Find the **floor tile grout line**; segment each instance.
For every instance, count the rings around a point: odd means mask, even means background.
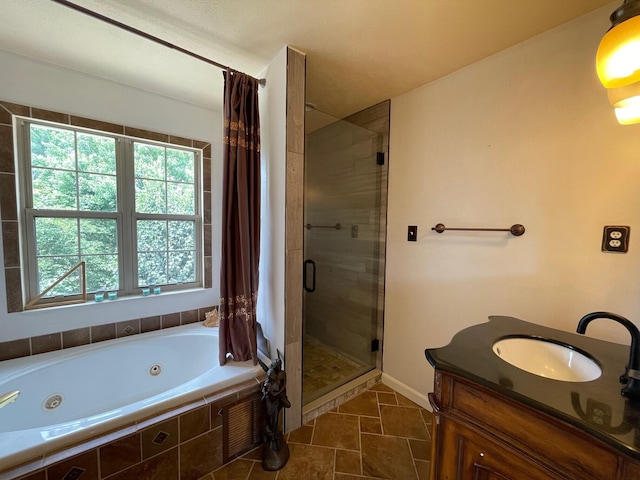
[[[363,476],[364,474],[363,458],[362,451],[362,444],[363,446],[362,439],[362,435],[363,435],[361,422],[362,418],[363,417],[359,416],[359,432],[360,452],[360,471]]]
[[[362,457],[363,459],[362,450],[362,433],[360,430],[360,447],[359,456],[360,472],[363,476],[364,475],[363,462]]]
[[[336,471],[337,453],[337,449],[334,449],[334,454],[333,467],[332,478],[335,480]]]
[[[382,414],[381,407],[378,395],[376,393],[376,397],[378,409],[378,415],[380,422],[382,435],[384,435],[384,428],[382,418]]]
[[[314,443],[315,435],[315,431],[317,423],[317,416],[314,420],[312,428],[312,432],[310,441],[310,445],[313,445]]]
[[[417,471],[416,459],[414,458],[413,451],[411,448],[411,444],[409,440],[410,439],[407,439],[407,443],[409,448],[410,454],[417,480],[420,478],[418,470]]]

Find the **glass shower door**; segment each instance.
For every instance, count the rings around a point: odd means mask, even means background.
[[[386,187],[386,167],[379,165],[378,153],[381,149],[381,135],[343,120],[338,120],[307,135],[305,155],[305,199],[303,351],[303,404],[308,403],[376,367],[378,351],[378,328],[382,317],[384,236],[381,188],[383,181]]]

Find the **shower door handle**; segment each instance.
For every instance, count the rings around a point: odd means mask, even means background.
[[[315,291],[316,287],[316,265],[314,261],[309,259],[304,261],[303,274],[303,286],[305,291],[311,293]],[[312,269],[312,286],[310,287],[307,286],[307,275],[308,265],[311,265]]]

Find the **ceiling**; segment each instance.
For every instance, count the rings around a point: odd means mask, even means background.
[[[623,1],[597,0],[71,0],[78,4],[238,70],[257,76],[286,44],[307,54],[307,101],[316,104],[319,110],[341,118],[381,101],[404,93],[605,5],[611,4],[611,11]],[[209,108],[221,109],[222,75],[217,68],[47,0],[1,0],[3,27],[0,31],[0,49],[59,65]]]

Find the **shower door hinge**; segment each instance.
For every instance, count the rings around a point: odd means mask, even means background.
[[[377,165],[382,166],[385,164],[385,156],[384,152],[377,152],[376,161]]]
[[[371,341],[371,352],[375,352],[379,350],[379,339],[376,338]]]

